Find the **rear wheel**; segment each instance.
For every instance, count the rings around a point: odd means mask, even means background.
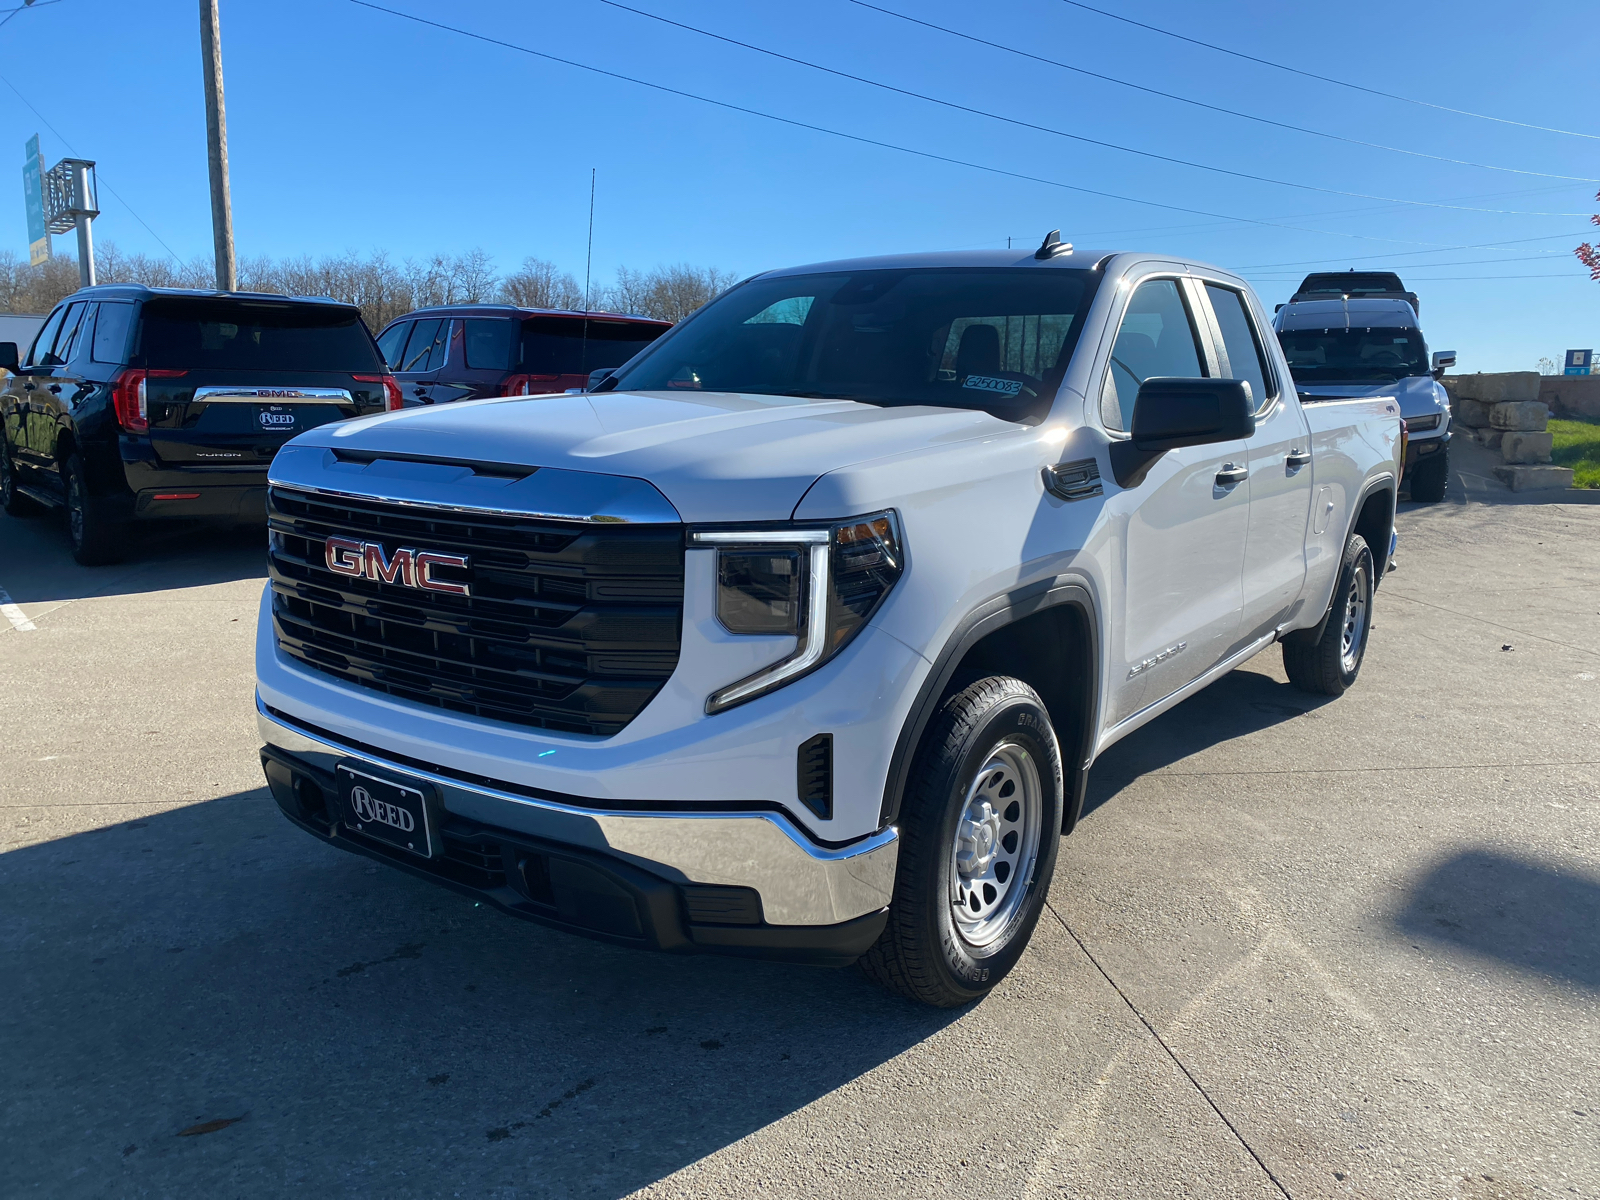
[[[1411,499],[1417,502],[1430,503],[1442,501],[1447,493],[1450,475],[1448,442],[1433,454],[1420,460],[1413,466],[1409,482]]]
[[[116,561],[120,554],[121,525],[105,515],[103,503],[90,493],[83,462],[77,453],[72,453],[65,461],[68,531],[74,558],[82,565],[100,565]]]
[[[41,506],[31,498],[17,490],[16,473],[9,446],[2,435],[0,437],[0,506],[10,515],[20,517],[35,515],[41,510]]]
[[[1058,848],[1064,795],[1060,754],[1045,706],[1033,689],[1013,677],[989,677],[977,681],[945,700],[928,733],[909,780],[902,814],[900,860],[888,925],[859,965],[875,982],[906,997],[942,1008],[979,1000],[1005,976],[1021,956],[1041,915]]]
[[[1301,690],[1332,696],[1342,695],[1355,681],[1360,671],[1369,634],[1374,580],[1373,557],[1363,537],[1352,534],[1347,544],[1331,606],[1320,637],[1314,638],[1315,630],[1298,631],[1285,637],[1282,642],[1284,668],[1291,682]]]

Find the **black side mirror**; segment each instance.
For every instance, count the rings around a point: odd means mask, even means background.
[[[602,368],[589,373],[586,390],[590,392],[596,391],[603,382],[615,373],[616,368]]]
[[[19,368],[19,353],[17,344],[13,342],[0,342],[0,369],[16,372]]]
[[[1131,440],[1111,443],[1110,456],[1116,482],[1125,489],[1141,484],[1150,467],[1168,450],[1189,446],[1244,440],[1255,431],[1254,404],[1249,383],[1243,380],[1157,377],[1146,380],[1139,389],[1133,412]]]

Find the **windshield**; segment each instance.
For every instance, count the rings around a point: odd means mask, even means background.
[[[331,371],[357,373],[381,373],[384,369],[369,333],[354,309],[298,303],[284,304],[229,301],[149,300],[143,307],[134,359],[135,365],[153,368],[194,369]]]
[[[1341,380],[1371,380],[1384,381],[1429,373],[1427,350],[1420,331],[1414,328],[1372,328],[1353,330],[1329,330],[1311,329],[1280,331],[1279,338],[1292,375],[1296,381],[1312,383]]]
[[[854,400],[877,405],[926,405],[987,410],[1009,418],[1043,415],[1061,381],[1098,276],[1089,270],[920,268],[806,275],[753,280],[721,296],[615,378],[615,387],[636,390],[702,390]]]
[[[1318,294],[1359,296],[1380,293],[1400,293],[1404,290],[1397,275],[1376,273],[1347,273],[1343,274],[1308,276],[1297,290],[1296,295]]]
[[[519,370],[530,373],[551,375],[584,374],[603,368],[620,366],[666,331],[663,326],[598,318],[536,317],[523,320]]]

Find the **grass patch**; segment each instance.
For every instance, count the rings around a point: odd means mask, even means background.
[[[1553,419],[1548,422],[1548,430],[1553,433],[1553,461],[1555,465],[1574,468],[1574,487],[1600,489],[1600,421]]]

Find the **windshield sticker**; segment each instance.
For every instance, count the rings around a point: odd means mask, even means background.
[[[1012,380],[989,376],[968,375],[963,382],[962,388],[991,392],[1007,396],[1016,396],[1022,388],[1022,381]]]

